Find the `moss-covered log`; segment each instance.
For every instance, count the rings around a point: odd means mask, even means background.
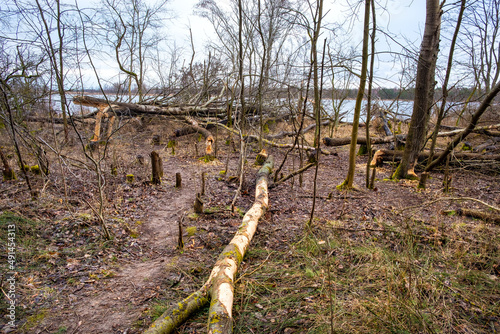
[[[172,333],[176,327],[186,320],[190,315],[208,302],[208,296],[210,292],[211,304],[209,313],[208,328],[208,333],[232,333],[232,311],[234,284],[234,277],[257,228],[258,222],[267,209],[269,201],[268,192],[268,180],[274,166],[274,158],[270,155],[266,162],[257,174],[255,202],[245,215],[237,232],[231,241],[224,249],[220,255],[208,279],[202,288],[166,311],[161,317],[156,320],[144,334],[161,334]]]
[[[265,164],[259,171],[257,175],[255,201],[253,205],[246,213],[239,228],[237,233],[223,251],[213,270],[219,268],[218,273],[214,278],[213,284],[211,290],[211,303],[209,312],[208,329],[208,333],[232,333],[232,312],[234,284],[234,280],[238,267],[242,260],[257,228],[258,222],[268,208],[269,197],[268,196],[268,179],[274,166],[273,156],[269,156]]]

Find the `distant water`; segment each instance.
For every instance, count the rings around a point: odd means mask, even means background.
[[[413,109],[413,101],[403,100],[398,101],[390,100],[376,100],[372,102],[372,107],[377,106],[394,114],[401,119],[410,119]],[[347,99],[341,102],[340,100],[322,99],[323,108],[332,116],[334,113],[334,108],[338,108],[341,117],[340,121],[353,122],[354,110],[356,101],[353,99]],[[76,105],[72,103],[73,95],[67,94],[70,113],[79,114],[83,111],[85,113],[96,109],[92,107],[83,107],[79,105]],[[60,111],[59,98],[59,94],[52,94],[52,106],[54,111]],[[363,100],[362,104],[360,121],[363,122],[366,120],[366,108],[367,100]],[[458,111],[462,108],[463,103],[450,102],[448,105],[453,111]],[[103,96],[99,94],[87,94],[99,98],[103,98]],[[110,95],[107,97],[111,100],[115,100],[116,96],[114,95]],[[479,103],[475,102],[470,104],[471,107],[477,106]],[[126,96],[122,100],[127,101]],[[311,103],[308,108],[312,108]]]

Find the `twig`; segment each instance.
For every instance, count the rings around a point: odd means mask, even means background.
[[[445,198],[441,198],[423,203],[418,205],[413,206],[404,208],[399,211],[400,214],[404,211],[413,209],[429,205],[441,201],[448,201],[446,200],[453,201],[474,201],[482,204],[493,210],[500,211],[500,208],[491,205],[478,199],[467,197],[456,197],[458,198],[452,197],[443,197]]]

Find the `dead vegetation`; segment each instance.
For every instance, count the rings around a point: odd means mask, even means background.
[[[348,154],[344,147],[333,149],[336,154],[320,156],[316,213],[311,230],[305,228],[312,202],[313,168],[294,176],[270,190],[270,206],[243,261],[235,281],[234,333],[408,332],[487,333],[500,329],[498,306],[500,302],[500,233],[498,225],[458,215],[462,207],[488,212],[492,210],[475,201],[443,200],[449,197],[471,197],[497,207],[500,199],[497,161],[487,165],[456,160],[449,166],[452,177],[451,194],[442,194],[443,170],[433,172],[425,190],[417,190],[417,181],[390,181],[395,165],[390,162],[377,169],[376,191],[339,192],[334,187],[343,180]],[[233,213],[229,206],[238,185],[230,181],[237,171],[238,153],[234,150],[230,133],[220,129],[215,139],[213,159],[206,159],[202,135],[195,134],[174,138],[170,135],[180,122],[154,118],[142,120],[142,127],[129,120],[112,138],[101,166],[106,180],[105,221],[113,236],[112,242],[103,240],[96,215],[86,202],[98,207],[96,175],[83,163],[77,138],[63,149],[62,159],[73,177],[67,179],[67,197],[59,184],[62,176],[54,166],[48,176],[32,174],[33,185],[39,192],[39,200],[31,201],[22,180],[4,181],[1,186],[2,226],[14,220],[18,226],[18,285],[20,297],[18,313],[20,333],[77,333],[142,332],[167,308],[199,289],[208,276],[217,256],[238,229],[242,216],[252,205],[258,143],[253,143],[247,157],[247,178]],[[178,328],[179,333],[205,332],[207,309],[203,309]],[[163,160],[164,174],[161,185],[152,186],[149,153],[156,150]],[[188,213],[196,195],[200,191],[202,172],[207,172],[203,214]],[[285,177],[299,168],[299,153],[293,152],[282,172]],[[363,185],[366,157],[360,156],[354,182]],[[185,213],[182,223],[184,250],[177,249],[178,222]],[[281,162],[283,149],[269,146],[265,150]],[[270,124],[270,132],[289,130],[284,123]],[[93,123],[80,128],[88,139],[93,135]],[[339,138],[349,132],[349,125],[342,125],[335,132]],[[176,172],[182,173],[182,188],[175,188]],[[26,153],[28,165],[35,165],[36,158]],[[160,146],[150,142],[154,134],[160,136]],[[60,163],[49,152],[50,166]],[[13,152],[6,148],[5,155],[13,160]],[[311,139],[313,134],[306,133],[305,140]],[[105,147],[98,145],[95,155]],[[105,314],[112,308],[112,318]]]

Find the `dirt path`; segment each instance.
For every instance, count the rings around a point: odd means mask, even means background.
[[[141,227],[138,242],[141,246],[141,252],[131,261],[119,261],[116,268],[114,277],[100,281],[96,284],[70,294],[68,300],[64,301],[64,310],[55,317],[61,322],[57,322],[54,318],[45,320],[51,323],[46,329],[55,331],[66,326],[66,333],[131,333],[136,332],[132,327],[145,309],[146,302],[158,295],[158,291],[165,275],[164,264],[169,262],[169,252],[177,245],[178,229],[178,216],[192,205],[194,184],[194,175],[183,174],[183,187],[179,189],[166,185],[162,186],[163,190],[158,192],[158,200],[153,205],[147,219]]]

